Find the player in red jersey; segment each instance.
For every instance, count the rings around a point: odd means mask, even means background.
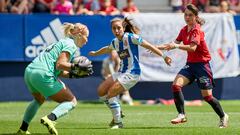
[[[204,33],[201,29],[201,25],[205,23],[198,15],[198,9],[194,5],[190,4],[186,6],[184,14],[184,18],[187,25],[182,28],[177,38],[174,42],[167,44],[163,46],[159,46],[159,49],[171,50],[177,48],[181,50],[187,51],[188,56],[187,57],[187,62],[186,64],[177,75],[172,85],[172,89],[176,108],[179,114],[175,119],[171,120],[171,123],[174,124],[183,123],[187,121],[184,108],[184,97],[182,91],[182,87],[192,82],[196,79],[198,86],[201,90],[201,93],[205,101],[209,103],[220,118],[219,127],[223,128],[227,127],[228,121],[228,116],[223,110],[219,102],[212,94],[212,89],[214,86],[213,77],[211,69],[209,62],[211,60],[211,56],[208,49],[206,42],[204,38]],[[179,44],[182,42],[184,44]]]

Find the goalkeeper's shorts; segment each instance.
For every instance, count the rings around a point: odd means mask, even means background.
[[[124,73],[116,72],[118,73],[114,73],[112,76],[114,81],[117,80],[118,80],[123,87],[127,90],[128,90],[134,86],[136,85],[136,84],[140,79],[140,75],[132,74],[128,73]]]
[[[48,72],[40,69],[35,69],[27,67],[25,71],[24,78],[26,84],[28,88],[31,93],[38,93],[42,94],[46,98],[53,95],[57,93],[64,88],[65,88],[65,84],[61,81],[55,77],[51,75],[48,74]]]

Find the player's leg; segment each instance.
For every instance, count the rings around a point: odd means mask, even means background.
[[[111,111],[111,108],[109,102],[107,98],[107,95],[108,91],[110,88],[114,83],[113,77],[111,76],[110,76],[105,79],[107,80],[105,80],[99,85],[98,90],[98,95],[101,101],[103,101],[107,106]],[[114,119],[110,122],[109,126],[112,127],[114,124]],[[121,113],[121,118],[125,117],[124,116],[122,112]],[[116,97],[118,98],[117,95]]]
[[[114,81],[111,75],[110,77],[109,77],[100,84],[97,90],[98,90],[98,95],[101,101],[103,101],[108,107],[109,108],[110,108],[109,105],[107,98],[107,94],[110,87],[114,84]]]
[[[55,134],[57,135],[58,133],[55,127],[56,122],[55,121],[60,118],[64,116],[69,113],[72,109],[74,109],[77,104],[77,101],[75,97],[72,93],[69,88],[65,87],[60,90],[60,91],[55,94],[51,96],[48,97],[54,101],[58,102],[59,104],[51,113],[41,118],[41,123],[46,126],[51,134]]]
[[[120,94],[127,90],[128,90],[134,86],[138,82],[140,78],[139,75],[135,75],[127,73],[122,73],[124,74],[120,74],[117,78],[117,82],[116,80],[113,85],[110,88],[108,92],[108,96],[107,96],[110,106],[110,107],[113,117],[115,125],[113,123],[112,129],[118,128],[122,128],[123,126],[121,116],[121,109],[119,101],[120,100],[116,97]]]
[[[18,134],[30,134],[30,132],[28,130],[29,125],[32,119],[33,119],[41,105],[42,104],[44,103],[45,99],[45,97],[40,94],[38,90],[33,85],[32,79],[33,80],[37,78],[40,79],[35,75],[35,71],[31,69],[27,68],[26,68],[24,76],[24,79],[29,91],[31,92],[34,98],[31,103],[30,103],[25,111],[22,123],[18,132]]]
[[[32,94],[34,98],[31,103],[30,103],[25,111],[22,123],[19,130],[17,134],[30,134],[30,132],[28,130],[29,125],[32,119],[33,119],[41,105],[44,103],[45,99],[40,93],[32,93]]]
[[[224,112],[219,102],[216,98],[212,96],[212,92],[211,88],[210,90],[203,90],[202,88],[201,93],[205,101],[210,104],[214,111],[216,112],[220,119],[219,126],[220,128],[224,128],[228,126],[228,115],[225,113]]]
[[[172,89],[174,98],[174,102],[177,110],[178,112],[178,116],[174,119],[171,120],[171,123],[174,124],[183,123],[187,121],[185,114],[184,105],[184,97],[182,91],[182,87],[186,85],[190,82],[188,78],[180,74],[178,74],[175,79],[172,85]]]
[[[209,63],[199,63],[197,66],[195,73],[196,73],[197,82],[198,86],[201,90],[201,93],[205,101],[210,104],[214,111],[216,112],[220,119],[219,127],[222,128],[223,128],[227,127],[228,117],[228,115],[224,113],[224,112],[218,100],[214,97],[213,97],[212,93],[212,89],[214,86],[214,82],[212,73],[211,68]]]
[[[108,99],[109,107],[112,113],[113,119],[113,120],[109,125],[112,129],[116,129],[121,128],[123,127],[121,113],[121,108],[119,100],[118,95],[124,91],[125,91],[125,88],[118,82],[120,81],[116,81],[109,90],[108,93]]]

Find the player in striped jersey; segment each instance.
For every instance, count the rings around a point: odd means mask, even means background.
[[[106,46],[96,51],[89,52],[89,55],[94,56],[111,53],[112,50],[116,50],[121,60],[121,66],[119,72],[115,73],[102,82],[98,88],[98,94],[101,100],[104,101],[111,111],[113,116],[113,122],[110,123],[110,127],[113,129],[122,128],[123,126],[121,118],[121,110],[119,102],[117,96],[123,92],[130,89],[132,87],[140,80],[141,68],[140,70],[139,59],[138,46],[141,46],[162,57],[167,65],[171,65],[171,59],[154,46],[145,40],[144,40],[138,35],[139,31],[137,27],[132,24],[131,20],[125,18],[124,20],[120,18],[114,18],[111,22],[111,28],[113,33],[116,38],[114,38],[109,46]]]

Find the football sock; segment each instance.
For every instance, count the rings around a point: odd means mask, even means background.
[[[176,106],[178,113],[185,114],[184,105],[184,97],[182,91],[177,91],[179,92],[175,92],[173,93],[174,97],[175,106]]]
[[[40,106],[42,106],[37,102],[39,101],[36,101],[35,99],[33,100],[32,101],[28,106],[25,112],[23,119],[23,121],[29,124],[37,112]]]
[[[29,126],[29,124],[24,121],[23,120],[20,128],[20,129],[24,131],[28,131],[27,130]]]
[[[108,100],[109,104],[111,112],[112,112],[113,118],[115,123],[120,123],[121,121],[121,110],[119,101],[117,97],[113,97],[109,99]]]
[[[209,96],[204,97],[204,100],[209,103],[220,118],[224,117],[224,112],[218,100],[211,95]]]
[[[75,108],[75,104],[72,102],[62,102],[64,103],[60,103],[52,112],[56,117],[56,119],[55,120],[65,115],[70,111]]]
[[[103,95],[105,96],[99,97],[100,99],[100,101],[102,101],[106,104],[109,109],[110,109],[110,107],[109,103],[107,99],[107,95]]]
[[[185,114],[184,105],[184,98],[181,88],[182,90],[182,87],[177,85],[172,85],[172,89],[174,98],[175,105],[179,114]]]

